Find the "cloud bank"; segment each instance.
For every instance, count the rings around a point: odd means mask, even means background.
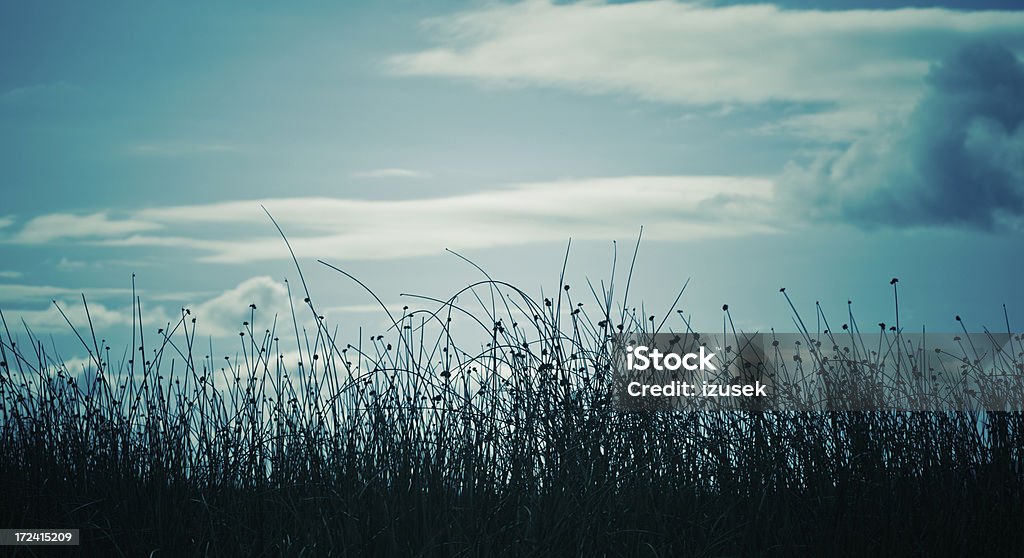
[[[34,218],[27,222],[13,239],[17,242],[31,244],[39,244],[61,239],[71,239],[87,237],[106,237],[139,232],[160,228],[160,224],[133,219],[113,218],[106,212],[80,215],[68,213],[55,213]]]
[[[252,311],[250,304],[256,305],[255,313],[258,318],[258,334],[264,329],[271,329],[275,315],[279,326],[290,332],[291,316],[287,288],[283,283],[266,276],[257,276],[244,281],[238,285],[210,299],[197,304],[190,309],[200,325],[200,329],[204,334],[216,336],[238,335],[243,329],[243,322],[251,321]],[[297,306],[296,311],[304,323],[308,313],[305,306]]]
[[[283,198],[142,209],[121,214],[45,215],[30,220],[7,242],[35,243],[58,239],[112,247],[162,247],[198,250],[203,260],[232,263],[287,258],[286,247],[259,206],[264,205],[284,228],[298,256],[344,260],[392,259],[440,254],[445,248],[461,250],[564,241],[568,238],[602,240],[634,237],[640,225],[646,225],[649,240],[703,239],[769,233],[775,230],[768,212],[772,181],[761,178],[737,177],[637,176],[531,183],[461,195],[394,201],[329,198]]]
[[[1024,214],[1024,66],[1006,47],[990,42],[966,46],[932,68],[927,77],[928,91],[909,116],[879,128],[840,151],[824,154],[808,167],[791,167],[778,182],[779,196],[786,206],[799,208],[813,220],[839,220],[865,226],[957,226],[982,229],[1018,224]]]
[[[142,301],[142,319],[147,334],[176,325],[182,318],[182,310],[187,308],[186,322],[195,317],[198,338],[238,339],[239,332],[251,330],[259,338],[270,328],[289,347],[294,347],[294,322],[302,329],[313,330],[317,327],[309,308],[303,301],[304,292],[293,292],[290,303],[286,282],[267,276],[255,276],[244,280],[218,294],[152,292],[140,289],[135,291]],[[74,288],[49,285],[2,283],[0,287],[0,310],[16,336],[23,320],[35,334],[72,334],[61,310],[80,333],[86,333],[91,319],[98,338],[129,331],[133,323],[132,289],[95,287]],[[330,320],[348,314],[383,315],[379,303],[321,307],[316,309]],[[391,303],[386,306],[395,314],[402,314],[404,303]],[[0,271],[0,277],[16,278],[17,274],[8,275]],[[87,299],[88,313],[82,299],[83,293]],[[291,319],[294,304],[295,322]]]
[[[858,10],[828,11],[784,9],[766,4],[729,6],[661,1],[621,3],[585,2],[562,4],[543,0],[488,6],[425,22],[436,47],[397,55],[388,60],[397,74],[462,78],[486,84],[551,86],[580,92],[624,94],[651,101],[692,105],[757,104],[777,101],[816,104],[819,111],[794,117],[781,127],[811,135],[844,136],[872,127],[878,112],[900,112],[910,107],[920,95],[920,80],[933,60],[947,55],[964,43],[979,40],[995,40],[1018,52],[1024,50],[1024,12],[970,11],[936,9]]]

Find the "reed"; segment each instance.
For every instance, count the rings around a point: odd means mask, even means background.
[[[138,297],[132,345],[119,359],[89,325],[71,324],[91,357],[84,370],[72,370],[30,333],[13,334],[4,317],[0,359],[0,521],[4,525],[82,528],[82,554],[138,555],[451,556],[1021,555],[1024,550],[1024,418],[1020,413],[950,412],[620,412],[612,402],[610,338],[617,332],[687,329],[677,308],[650,317],[628,305],[628,276],[620,298],[615,279],[577,289],[564,279],[546,296],[536,296],[486,275],[447,298],[415,297],[420,307],[391,315],[388,330],[343,340],[307,295],[291,316],[265,316],[252,304],[233,359],[205,350],[198,323],[185,308],[175,324],[144,325]],[[1003,371],[1019,390],[1021,337],[1015,336]],[[878,370],[911,365],[903,353],[898,358],[863,363]]]

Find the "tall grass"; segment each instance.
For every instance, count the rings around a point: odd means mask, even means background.
[[[127,556],[156,555],[521,556],[958,555],[1020,555],[1024,550],[1024,419],[1020,413],[946,412],[620,412],[613,403],[611,338],[618,332],[687,328],[676,308],[653,316],[629,306],[628,276],[620,298],[614,271],[607,284],[575,286],[560,284],[539,298],[486,275],[446,299],[417,297],[418,308],[391,315],[389,329],[344,340],[307,295],[291,316],[264,316],[254,304],[240,332],[237,358],[216,357],[187,308],[175,324],[145,325],[137,296],[132,346],[118,358],[87,324],[71,324],[91,357],[84,372],[69,369],[30,332],[14,335],[4,317],[0,359],[0,524],[5,527],[82,528],[82,554]],[[910,366],[909,355],[863,366]],[[1021,377],[1019,356],[1008,355],[1008,373]]]

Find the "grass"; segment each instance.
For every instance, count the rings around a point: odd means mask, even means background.
[[[345,342],[307,296],[291,316],[262,316],[254,305],[240,332],[239,356],[219,358],[203,343],[191,311],[157,329],[143,323],[138,297],[132,347],[118,358],[87,324],[75,329],[92,360],[84,374],[70,370],[29,333],[21,343],[4,322],[0,358],[0,526],[81,528],[81,552],[88,555],[491,556],[1018,555],[1024,554],[1024,417],[1018,412],[904,412],[736,411],[620,412],[613,403],[611,338],[616,332],[666,330],[681,314],[650,316],[629,306],[628,285],[618,299],[614,270],[608,284],[588,284],[583,297],[563,281],[555,291],[536,297],[486,275],[447,299],[418,298],[424,308],[391,315],[391,329]],[[893,359],[847,363],[879,371],[913,364],[911,354]],[[1020,382],[1019,356],[1007,355],[1007,376]]]

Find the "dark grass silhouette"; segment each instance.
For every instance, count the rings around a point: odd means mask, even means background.
[[[238,357],[222,359],[202,348],[195,319],[186,308],[179,321],[156,329],[142,323],[138,298],[132,350],[119,360],[86,324],[76,331],[93,360],[83,375],[74,373],[30,334],[14,335],[4,320],[0,359],[0,526],[81,528],[82,546],[59,551],[111,556],[186,555],[486,556],[1021,555],[1024,550],[1024,418],[1020,413],[946,412],[619,412],[612,403],[610,337],[618,331],[667,330],[680,315],[674,309],[653,318],[628,306],[628,276],[620,300],[614,275],[579,298],[563,280],[557,291],[537,300],[513,286],[486,276],[445,300],[419,297],[427,310],[403,310],[387,331],[345,342],[309,299],[290,316],[262,316],[255,305],[241,331]],[[1004,372],[1020,384],[1019,335]],[[909,366],[908,356],[863,365]],[[279,337],[281,323],[290,323],[288,337]],[[312,327],[300,328],[300,318],[309,314]]]

